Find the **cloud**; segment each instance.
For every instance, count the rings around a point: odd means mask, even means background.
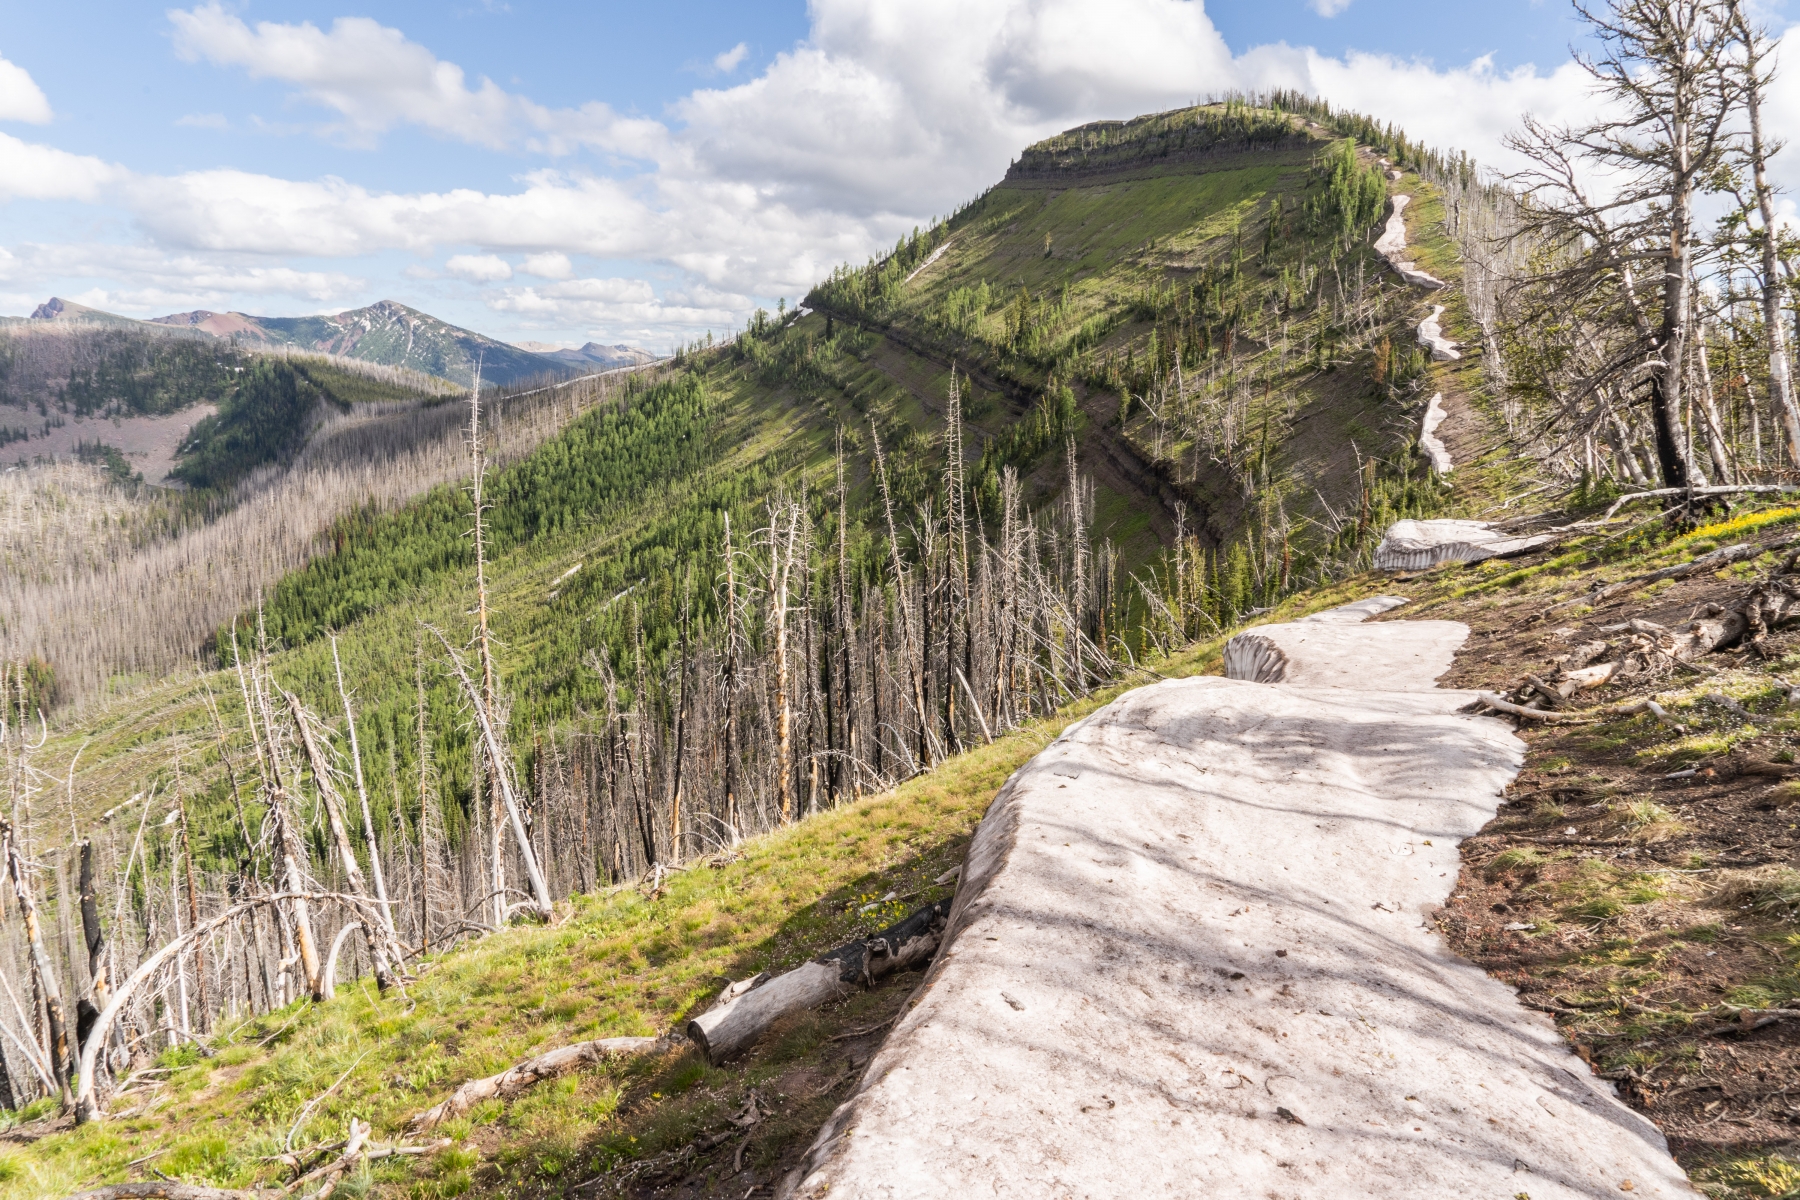
[[[552,280],[562,280],[573,276],[573,267],[567,255],[560,252],[547,252],[526,256],[519,268],[521,273]]]
[[[1353,0],[1309,0],[1309,7],[1318,15],[1325,18],[1332,18],[1349,7]]]
[[[446,263],[446,270],[451,276],[468,281],[480,283],[494,282],[511,278],[513,271],[509,263],[495,255],[471,255],[463,254],[450,257]]]
[[[16,198],[46,200],[98,201],[107,186],[128,177],[127,171],[97,158],[72,154],[52,147],[22,141],[0,132],[0,201]]]
[[[672,290],[659,296],[647,280],[615,277],[574,279],[545,286],[504,289],[487,301],[492,309],[522,318],[530,325],[547,328],[584,328],[613,331],[607,336],[645,338],[662,337],[673,328],[692,333],[707,329],[722,331],[736,326],[753,303],[748,296],[717,292],[703,287]]]
[[[0,280],[40,300],[56,289],[69,296],[75,283],[86,285],[82,302],[108,310],[150,316],[199,308],[222,309],[246,304],[252,297],[265,301],[305,300],[313,306],[348,303],[366,294],[368,280],[347,272],[304,270],[243,255],[165,253],[153,247],[99,243],[24,243],[0,249]]]
[[[326,32],[310,22],[287,24],[265,21],[252,27],[214,2],[186,10],[169,10],[176,53],[185,60],[242,68],[252,77],[297,85],[302,98],[341,117],[320,130],[349,145],[373,146],[381,134],[399,125],[414,125],[447,137],[492,149],[523,148],[561,156],[585,145],[633,157],[647,153],[662,129],[659,123],[620,117],[608,106],[597,101],[572,109],[550,109],[508,92],[484,76],[472,87],[462,67],[442,60],[400,31],[364,17],[337,18]]]
[[[399,122],[411,123],[497,148],[507,145],[516,107],[515,100],[487,78],[470,90],[461,67],[439,61],[428,50],[368,18],[351,17],[334,20],[329,33],[308,22],[295,25],[261,21],[253,28],[215,3],[166,14],[175,28],[174,48],[182,59],[244,68],[252,78],[268,78],[299,85],[308,100],[338,112],[345,120],[334,129],[348,141],[364,143]]]
[[[735,71],[748,55],[748,48],[747,43],[741,42],[729,50],[721,53],[713,59],[713,69],[720,74],[729,74]]]
[[[215,113],[204,113],[200,114],[186,114],[175,121],[176,126],[222,130],[229,128],[230,122],[223,114]]]
[[[27,71],[0,56],[0,120],[42,124],[51,122],[53,115],[48,99]]]

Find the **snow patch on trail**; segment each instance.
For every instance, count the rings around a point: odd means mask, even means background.
[[[1373,248],[1407,283],[1430,289],[1438,289],[1447,286],[1444,282],[1419,269],[1416,262],[1404,259],[1406,244],[1406,232],[1403,212],[1411,200],[1410,196],[1397,194],[1392,197],[1393,210]]]
[[[1441,330],[1440,319],[1445,309],[1443,305],[1433,305],[1430,315],[1419,325],[1417,331],[1419,343],[1429,348],[1432,360],[1438,362],[1459,360],[1462,356],[1457,343],[1446,338]]]
[[[1448,1196],[1695,1196],[1654,1125],[1621,1104],[1570,1050],[1547,1018],[1524,1009],[1510,989],[1449,952],[1431,922],[1460,870],[1456,844],[1485,825],[1522,762],[1523,745],[1502,721],[1458,712],[1474,694],[1435,688],[1469,629],[1451,621],[1361,623],[1398,600],[1390,597],[1247,632],[1286,658],[1282,683],[1210,677],[1166,681],[1130,692],[1069,729],[1007,782],[978,828],[938,959],[848,1102],[838,1108],[778,1195],[814,1199],[962,1196],[1112,1198],[1289,1195],[1435,1200]]]
[[[1373,565],[1380,570],[1420,570],[1445,563],[1478,561],[1522,553],[1548,543],[1554,535],[1519,537],[1503,532],[1484,522],[1452,519],[1414,520],[1396,521],[1387,531],[1375,552]]]
[[[1450,474],[1455,466],[1447,447],[1436,435],[1436,430],[1448,416],[1442,406],[1442,392],[1432,395],[1423,416],[1419,438],[1421,449],[1426,456],[1434,473],[1441,476]]]

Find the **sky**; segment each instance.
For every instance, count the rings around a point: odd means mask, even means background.
[[[52,295],[140,318],[199,308],[279,316],[337,311],[391,298],[507,341],[630,343],[652,349],[741,326],[753,309],[796,299],[841,261],[858,262],[994,184],[1024,145],[1083,122],[1160,111],[1235,88],[1295,87],[1403,126],[1413,137],[1507,168],[1503,138],[1524,113],[1575,120],[1593,104],[1569,50],[1583,32],[1566,0],[776,0],[548,3],[544,0],[232,0],[163,7],[119,0],[75,0],[65,5],[10,4],[0,28],[0,314],[23,315]],[[1775,127],[1800,135],[1800,77],[1771,105]],[[1785,5],[1765,2],[1760,13],[1778,33],[1788,25]]]

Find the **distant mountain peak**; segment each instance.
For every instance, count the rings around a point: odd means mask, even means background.
[[[543,375],[563,374],[587,361],[571,361],[555,355],[539,355],[448,323],[390,298],[369,305],[333,314],[297,317],[260,317],[236,312],[220,314],[203,309],[156,318],[155,324],[186,327],[251,344],[289,347],[415,370],[468,385],[478,358],[487,382],[503,385]]]
[[[564,348],[553,343],[526,341],[514,344],[519,348],[570,366],[583,367],[595,366],[606,369],[641,365],[655,360],[658,356],[648,351],[622,343],[608,346],[591,340],[577,349]]]
[[[143,324],[133,318],[125,317],[53,296],[35,308],[31,314],[30,320],[66,323],[79,322],[112,326],[138,326]]]

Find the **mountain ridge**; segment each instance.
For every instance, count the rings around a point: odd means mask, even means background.
[[[655,361],[658,357],[655,353],[624,343],[610,345],[589,341],[577,348],[562,347],[552,343],[529,341],[514,343],[520,349],[575,366],[598,366],[606,369],[644,365]]]
[[[212,336],[233,340],[250,348],[285,348],[317,352],[423,372],[463,385],[471,384],[478,360],[485,381],[503,386],[543,376],[563,375],[596,359],[539,354],[453,324],[391,299],[335,314],[295,317],[262,317],[239,312],[222,313],[200,309],[143,320],[115,314],[53,296],[22,322],[77,322],[154,332]]]

